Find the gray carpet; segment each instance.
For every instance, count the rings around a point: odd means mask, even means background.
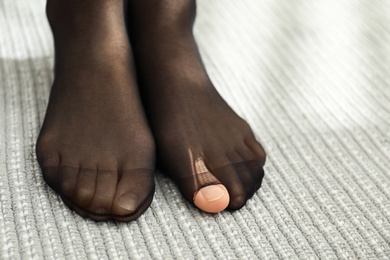
[[[267,151],[266,176],[262,187],[242,210],[213,215],[202,213],[183,200],[174,184],[159,172],[156,177],[157,188],[154,200],[149,210],[134,223],[99,223],[81,218],[66,207],[55,193],[45,185],[35,158],[34,145],[44,115],[52,79],[53,51],[51,34],[45,17],[43,0],[0,0],[0,259],[285,259],[390,259],[390,23],[390,0],[321,0],[317,1],[247,0],[199,0],[196,35],[207,68],[218,90],[233,108],[248,121]]]

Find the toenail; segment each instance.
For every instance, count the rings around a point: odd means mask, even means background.
[[[225,190],[220,187],[216,185],[209,185],[211,186],[207,186],[201,189],[200,189],[199,193],[200,191],[204,197],[210,202],[216,201],[217,200],[224,196],[225,192]]]
[[[118,202],[118,206],[124,209],[132,212],[135,211],[138,205],[137,202],[137,198],[132,194],[126,193],[128,194],[123,194],[123,195],[119,197]]]

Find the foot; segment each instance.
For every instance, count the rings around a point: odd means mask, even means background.
[[[154,142],[143,111],[135,81],[131,52],[124,23],[123,10],[123,2],[114,0],[94,1],[57,1],[48,1],[47,11],[50,24],[54,35],[56,55],[55,77],[44,122],[37,143],[37,157],[43,172],[44,179],[61,197],[66,204],[83,216],[98,220],[114,219],[120,221],[127,221],[135,219],[143,213],[151,203],[154,192]]]
[[[136,60],[141,92],[157,146],[157,162],[159,167],[175,181],[184,197],[204,211],[214,213],[219,212],[225,209],[240,209],[260,187],[264,173],[262,168],[265,162],[265,153],[262,147],[256,140],[248,124],[231,109],[217,92],[209,79],[201,60],[192,32],[192,27],[195,15],[195,2],[191,0],[154,0],[140,1],[134,0],[129,3],[129,23],[131,38]]]

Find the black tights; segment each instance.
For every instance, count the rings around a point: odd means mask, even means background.
[[[37,155],[45,180],[63,199],[65,203],[81,215],[98,220],[114,219],[122,221],[129,221],[141,215],[151,203],[154,191],[154,171],[156,165],[174,180],[185,198],[206,212],[218,212],[226,208],[240,209],[260,186],[264,174],[262,167],[265,161],[265,152],[254,136],[248,124],[234,113],[214,88],[204,68],[191,30],[195,17],[195,0],[134,0],[126,2],[119,0],[48,0],[47,11],[55,42],[55,75],[46,115],[37,143]]]

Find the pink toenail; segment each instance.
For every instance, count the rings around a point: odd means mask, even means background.
[[[210,202],[216,201],[217,200],[224,196],[225,192],[225,190],[220,187],[216,185],[209,185],[211,186],[207,186],[201,189],[200,189],[199,193],[200,191],[204,197]]]

